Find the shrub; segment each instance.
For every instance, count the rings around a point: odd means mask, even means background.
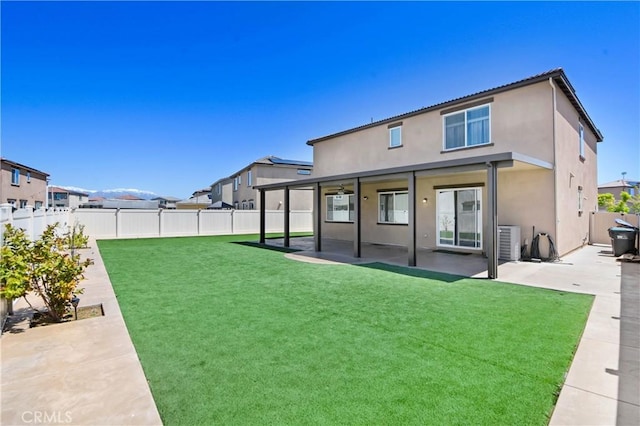
[[[62,321],[74,294],[80,294],[83,290],[78,287],[79,281],[84,278],[83,273],[88,266],[93,263],[90,258],[80,262],[80,256],[65,251],[66,245],[65,238],[57,236],[55,230],[58,224],[48,226],[40,238],[34,241],[30,241],[22,229],[15,228],[7,223],[4,237],[6,243],[0,250],[0,296],[10,299],[24,297],[28,304],[37,311],[26,297],[31,292],[42,299],[47,309],[43,314],[48,315],[52,320],[57,322]]]

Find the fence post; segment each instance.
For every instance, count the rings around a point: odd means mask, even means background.
[[[163,209],[161,208],[159,208],[158,213],[158,236],[161,237],[163,236]]]
[[[120,208],[117,208],[115,214],[115,219],[116,225],[115,223],[116,233],[116,238],[119,238],[120,234]]]
[[[200,217],[201,209],[198,209],[197,214],[196,212],[197,224],[197,234],[199,237],[200,233]]]

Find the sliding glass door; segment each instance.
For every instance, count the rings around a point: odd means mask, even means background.
[[[438,190],[437,201],[437,226],[438,232],[437,245],[466,248],[482,248],[482,215],[481,204],[482,192],[481,188],[460,188],[458,189],[448,189]]]

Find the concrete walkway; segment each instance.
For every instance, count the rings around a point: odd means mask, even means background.
[[[93,259],[95,263],[87,269],[86,278],[80,285],[86,289],[81,296],[80,307],[103,303],[104,316],[65,323],[29,328],[26,318],[27,306],[22,299],[14,305],[15,315],[8,330],[1,336],[1,407],[0,424],[5,425],[45,424],[106,425],[158,425],[162,424],[139,360],[127,330],[114,293],[96,244],[92,240],[90,249],[81,250],[83,255]]]

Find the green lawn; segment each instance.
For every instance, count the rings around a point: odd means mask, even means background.
[[[592,304],[592,297],[383,265],[317,265],[287,260],[281,252],[232,242],[258,238],[238,236],[100,241],[99,246],[123,313],[162,418],[165,424],[422,424],[501,425],[546,424]]]

